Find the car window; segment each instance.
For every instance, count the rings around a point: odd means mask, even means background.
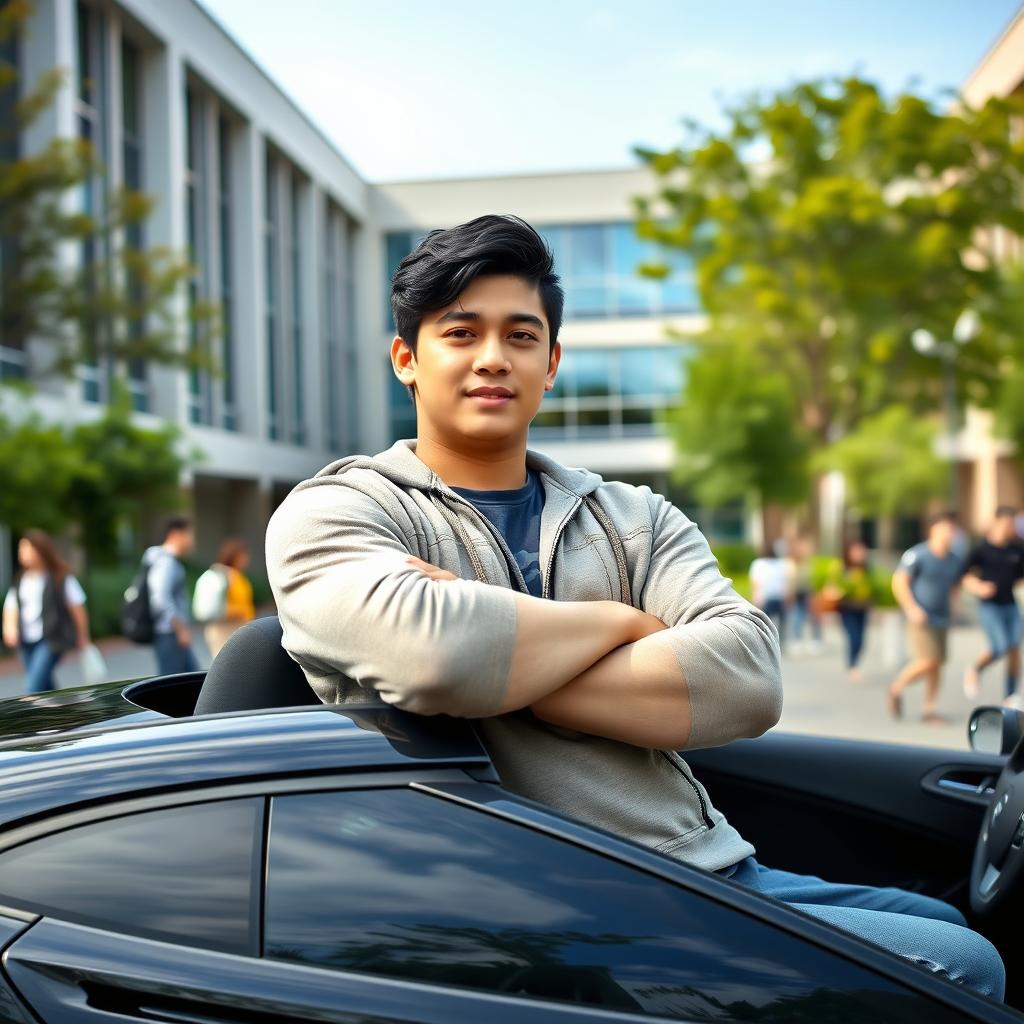
[[[470,808],[405,789],[291,795],[274,798],[271,815],[265,931],[266,956],[321,967],[578,1003],[688,1020],[817,1019],[872,1019],[880,1002],[922,1009],[918,1000],[863,969],[742,914],[611,859]],[[936,1006],[929,1019],[945,1019]]]
[[[258,798],[159,809],[93,823],[28,842],[0,854],[0,903],[61,919],[137,935],[237,953],[256,953],[258,893],[264,799]]]

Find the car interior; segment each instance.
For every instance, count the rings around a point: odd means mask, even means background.
[[[685,751],[685,757],[724,814],[756,846],[758,858],[764,865],[851,883],[897,886],[946,900],[965,912],[972,927],[986,935],[1001,951],[1007,971],[1007,1004],[1024,1010],[1024,944],[1019,939],[1024,881],[1016,872],[1024,866],[1024,782],[1013,798],[1013,780],[1024,768],[1024,746],[1015,712],[989,708],[986,714],[1005,723],[998,749],[970,750],[966,735],[963,751],[772,732],[753,740],[740,740],[719,748]],[[129,687],[124,694],[131,702],[172,718],[320,704],[301,671],[281,646],[282,627],[275,616],[249,622],[232,636],[207,672],[155,679]],[[994,801],[1006,805],[1004,853],[994,859],[1004,870],[998,886],[985,877],[988,841],[995,842],[995,821],[987,816]]]

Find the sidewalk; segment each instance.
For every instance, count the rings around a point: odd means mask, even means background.
[[[785,703],[780,730],[858,739],[967,749],[966,724],[974,704],[964,697],[961,686],[964,668],[984,647],[983,633],[975,626],[957,627],[950,636],[950,658],[944,674],[939,706],[948,721],[941,725],[926,725],[920,721],[922,687],[919,683],[906,692],[903,721],[891,721],[885,710],[885,688],[898,669],[903,629],[890,613],[879,613],[870,622],[862,665],[864,677],[860,683],[848,682],[845,669],[845,642],[837,622],[827,621],[822,653],[802,656],[790,651],[784,659]],[[132,679],[155,674],[156,670],[152,649],[118,638],[98,643],[107,662],[111,679]],[[0,699],[23,693],[23,676],[16,658],[0,659]],[[996,704],[1003,697],[1003,666],[994,666],[983,679],[979,704]],[[67,656],[56,671],[60,687],[82,685],[77,657]],[[209,652],[198,630],[192,644],[203,668],[209,664]]]
[[[156,674],[156,663],[152,647],[135,644],[123,638],[110,638],[96,643],[106,661],[110,680],[135,679]],[[1,657],[0,662],[0,699],[21,695],[24,691],[24,678],[19,660],[15,657]],[[83,684],[78,657],[74,654],[68,654],[59,664],[55,674],[59,687],[75,687]],[[208,667],[210,660],[209,652],[200,631],[195,630],[192,645],[202,667]]]
[[[970,702],[963,694],[962,683],[965,667],[983,651],[985,644],[982,630],[975,625],[959,626],[950,632],[949,657],[943,673],[938,706],[946,722],[940,725],[924,724],[920,718],[924,684],[915,682],[905,693],[903,718],[896,722],[887,715],[885,703],[886,688],[906,660],[902,621],[898,613],[875,613],[868,627],[866,647],[861,663],[863,679],[856,683],[848,681],[845,665],[845,638],[837,621],[826,621],[823,653],[803,656],[788,652],[784,660],[785,705],[779,728],[787,731],[967,750],[967,721],[974,706],[999,703],[1004,695],[1005,670],[1002,663],[992,666],[983,677],[979,699]]]

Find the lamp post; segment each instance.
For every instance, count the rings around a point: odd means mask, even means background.
[[[956,396],[956,360],[961,348],[977,336],[980,329],[980,318],[975,310],[965,309],[954,324],[952,341],[939,341],[932,332],[924,328],[918,328],[912,332],[911,341],[914,348],[920,354],[941,359],[944,367],[944,410],[950,462],[950,508],[955,513],[959,514],[959,496],[958,461],[956,451],[957,419]]]

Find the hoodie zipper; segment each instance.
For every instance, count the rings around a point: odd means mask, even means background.
[[[714,824],[709,815],[707,805],[695,781],[688,773],[681,764],[674,759],[670,752],[664,750],[660,752],[670,765],[684,778],[691,788],[699,801],[701,816],[705,826],[709,829],[713,828]]]
[[[526,584],[520,568],[505,541],[498,532],[476,509],[472,504],[458,496],[454,495],[456,501],[467,508],[478,524],[496,543],[502,552],[511,581],[520,592],[529,594],[529,590]],[[441,503],[445,504],[448,495],[443,492],[438,492]],[[461,531],[464,541],[468,547],[471,543],[470,539]],[[469,554],[472,562],[474,554]]]
[[[547,564],[544,568],[542,588],[542,598],[551,599],[551,575],[559,543],[563,533],[569,522],[580,507],[582,500],[578,496],[576,502],[557,527],[553,540],[550,556]]]

